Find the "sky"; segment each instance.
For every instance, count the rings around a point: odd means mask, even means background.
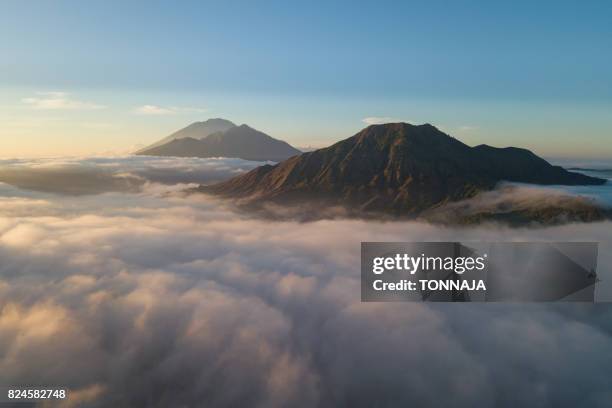
[[[389,121],[433,124],[468,144],[528,147],[543,156],[553,158],[612,159],[612,74],[612,24],[612,3],[604,1],[579,2],[551,1],[502,3],[481,1],[449,2],[301,2],[117,2],[36,2],[2,1],[0,13],[0,157],[124,154],[153,142],[193,122],[218,116],[249,125],[299,147],[322,147],[352,135],[368,124]]]

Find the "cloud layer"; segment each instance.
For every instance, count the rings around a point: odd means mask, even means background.
[[[54,193],[74,195],[97,194],[108,192],[139,192],[145,189],[155,188],[158,184],[173,185],[175,189],[185,188],[189,184],[195,185],[201,183],[205,184],[224,180],[252,169],[263,163],[229,158],[209,158],[205,159],[193,158],[152,157],[138,156],[126,156],[124,157],[106,157],[59,159],[16,159],[0,160],[0,182],[10,184],[24,189]]]
[[[72,403],[88,406],[376,406],[610,406],[609,374],[612,363],[612,311],[608,305],[406,304],[360,303],[359,253],[360,241],[455,240],[597,240],[601,242],[600,271],[605,286],[612,275],[611,222],[540,229],[508,229],[492,224],[475,229],[451,229],[413,222],[386,223],[350,220],[329,220],[306,223],[262,221],[234,213],[225,203],[205,196],[180,196],[143,190],[137,194],[110,192],[95,196],[54,196],[1,186],[0,205],[0,384],[56,384],[72,388]]]

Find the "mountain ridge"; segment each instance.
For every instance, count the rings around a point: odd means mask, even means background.
[[[247,173],[215,185],[199,187],[199,191],[235,198],[252,203],[272,202],[277,203],[297,203],[314,200],[329,205],[341,205],[359,208],[364,211],[380,211],[388,214],[415,216],[428,209],[448,203],[472,197],[480,192],[493,189],[501,180],[541,184],[603,184],[605,180],[569,172],[560,167],[552,165],[528,150],[519,148],[497,148],[485,145],[471,147],[437,129],[432,124],[414,125],[403,123],[391,123],[380,125],[371,125],[354,135],[325,148],[295,156],[276,165],[261,166]]]
[[[220,131],[224,131],[236,126],[233,122],[222,118],[212,118],[205,121],[200,121],[194,122],[183,128],[146,147],[135,152],[137,155],[152,149],[168,143],[174,140],[190,137],[196,139],[201,139]]]
[[[281,161],[301,152],[284,141],[276,139],[245,124],[238,126],[229,121],[222,119],[211,119],[205,122],[196,122],[163,139],[168,141],[164,143],[150,146],[135,153],[141,155],[187,157],[235,157],[247,160],[262,161]],[[215,130],[219,128],[223,130]]]

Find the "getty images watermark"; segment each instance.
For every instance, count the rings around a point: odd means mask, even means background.
[[[361,299],[366,302],[381,301],[434,301],[443,302],[466,301],[530,302],[569,301],[593,302],[595,298],[595,287],[598,281],[596,272],[598,244],[593,242],[539,242],[485,243],[435,242],[405,242],[401,243],[363,242],[361,246]]]

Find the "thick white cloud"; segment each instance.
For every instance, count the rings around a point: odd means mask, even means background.
[[[273,222],[235,213],[224,202],[198,195],[187,197],[144,190],[136,194],[110,192],[95,196],[60,196],[35,193],[4,187],[0,211],[0,384],[59,384],[74,389],[72,405],[101,406],[471,406],[609,406],[609,375],[612,364],[612,314],[608,305],[552,305],[360,303],[359,250],[361,241],[458,240],[596,240],[602,243],[599,270],[604,288],[612,273],[611,222],[538,229],[510,229],[493,225],[458,230],[414,222],[380,222],[338,219],[303,223],[291,221]]]

